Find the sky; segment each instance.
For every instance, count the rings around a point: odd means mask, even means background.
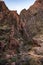
[[[32,4],[36,1],[34,0],[4,0],[7,6],[10,10],[17,10],[18,14],[22,11],[21,10],[25,8],[26,9],[27,9],[32,5],[34,5]]]

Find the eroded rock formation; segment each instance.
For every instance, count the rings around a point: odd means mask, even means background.
[[[0,39],[1,39],[0,42],[2,39],[3,43],[6,43],[4,44],[8,43],[9,47],[11,47],[12,50],[12,46],[10,45],[14,45],[14,47],[15,47],[19,46],[19,42],[17,42],[17,39],[13,36],[17,35],[17,31],[19,30],[19,16],[16,11],[10,11],[6,6],[4,2],[5,1],[0,1]],[[1,34],[1,32],[2,32],[2,33]],[[2,37],[3,38],[1,38],[1,37]],[[4,41],[3,42],[3,40],[4,40]]]
[[[43,14],[42,16],[43,12],[43,4],[42,6],[43,1],[41,2],[38,0],[33,4],[35,5],[33,5],[27,10],[25,10],[25,9],[21,11],[20,16],[22,22],[25,23],[25,27],[24,25],[25,30],[24,31],[26,31],[28,36],[26,37],[31,38],[38,33],[43,33]],[[24,33],[25,33],[26,32],[24,32]]]
[[[1,61],[3,61],[2,58],[4,59],[8,59],[7,60],[6,62],[2,62],[4,63],[8,63],[9,61],[7,61],[10,60],[10,63],[9,64],[9,65],[13,64],[18,65],[22,64],[21,65],[25,64],[28,65],[43,65],[43,60],[42,62],[43,58],[43,0],[36,0],[35,2],[28,10],[24,9],[21,11],[20,15],[18,15],[16,11],[10,11],[6,6],[4,2],[5,1],[0,1],[0,48],[1,54],[0,52]],[[16,63],[11,63],[11,61],[14,62]],[[36,62],[33,64],[34,60]],[[1,63],[0,61],[0,65],[3,65]],[[40,48],[40,52],[39,50]]]

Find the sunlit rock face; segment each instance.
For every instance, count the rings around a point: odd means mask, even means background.
[[[33,47],[36,53],[36,54],[43,55],[43,34],[39,35],[41,34],[39,34],[34,37],[33,38],[34,44],[37,44],[38,47]]]
[[[26,31],[27,34],[26,34],[29,39],[38,33],[43,33],[43,3],[42,5],[43,1],[41,0],[36,0],[34,4],[27,10],[25,10],[25,9],[21,11],[20,16],[21,21],[25,24],[24,28],[26,29],[23,31]],[[41,2],[40,3],[40,1],[41,1]],[[24,32],[24,33],[25,33],[26,32]]]

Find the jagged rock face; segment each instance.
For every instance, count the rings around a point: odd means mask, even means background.
[[[37,1],[33,4],[35,5],[33,5],[27,10],[25,9],[21,11],[20,16],[16,13],[18,12],[12,11],[10,11],[6,6],[4,2],[5,1],[0,1],[0,5],[1,3],[0,8],[0,25],[2,26],[6,26],[7,25],[11,30],[13,25],[14,25],[14,30],[13,28],[14,32],[13,30],[14,34],[14,36],[17,36],[20,32],[23,37],[23,39],[30,41],[32,38],[34,36],[39,33],[43,33],[43,14],[42,16],[43,12],[43,4],[42,6],[43,1],[42,3],[38,1],[41,1],[39,0],[35,0]],[[19,33],[16,32],[20,31],[19,32]],[[5,12],[6,12],[6,13],[5,14]]]
[[[33,39],[34,43],[37,44],[38,47],[33,47],[36,52],[36,54],[43,55],[43,34],[39,35],[41,34],[36,35]],[[40,49],[40,50],[39,51],[39,49]]]
[[[5,4],[4,1],[0,1],[0,12],[4,12],[7,11],[8,13],[8,9]]]
[[[36,2],[43,3],[43,1],[41,0],[35,0],[38,1]]]
[[[18,65],[26,65],[24,64],[29,65],[43,65],[43,55],[42,57],[43,53],[43,48],[42,50],[43,46],[43,0],[35,0],[37,1],[33,4],[35,5],[33,5],[27,10],[25,9],[21,11],[20,15],[18,15],[16,11],[11,11],[8,9],[3,1],[0,1],[0,49],[2,53],[3,51],[2,56],[0,53],[1,57],[2,60],[2,58],[5,59],[3,62],[3,59],[0,65],[3,65],[1,64],[6,65],[5,63],[7,62],[4,62],[7,58],[8,61],[7,64],[11,61],[12,61],[9,65],[17,63],[15,64]],[[42,34],[42,37],[41,37],[39,41],[39,36],[38,38],[34,37],[38,34],[40,34],[38,33]],[[16,57],[15,54],[18,52],[19,52]],[[35,47],[36,44],[37,47]],[[11,63],[14,62],[16,63]],[[32,40],[32,44],[31,42]],[[34,42],[34,46],[33,44]],[[41,55],[38,55],[39,54]]]
[[[30,39],[34,36],[39,33],[43,33],[43,4],[42,6],[43,1],[42,0],[38,0],[27,10],[22,10],[20,14],[20,18],[23,23],[25,23],[25,26],[23,27],[24,29],[24,34],[28,36],[25,38],[29,39],[28,38]],[[41,1],[41,2],[40,3],[40,1]]]
[[[17,37],[17,32],[19,28],[19,23],[18,25],[19,21],[19,16],[16,11],[10,11],[6,6],[4,2],[5,1],[0,1],[0,41],[4,43],[6,42],[6,44],[8,41],[9,44],[8,48],[9,47],[11,49],[12,49],[12,45],[14,45],[14,47],[20,46],[19,45],[19,41],[18,43],[14,36],[16,35]],[[1,32],[2,32],[2,33],[1,34]],[[2,38],[1,39],[1,37],[2,37]],[[6,45],[7,47],[7,44]],[[2,46],[1,45],[1,47],[2,47]],[[6,41],[6,40],[7,40],[7,41]]]
[[[37,33],[43,33],[43,5],[42,5],[43,1],[42,0],[36,0],[36,2],[34,3],[34,5],[32,5],[28,10],[25,9],[21,11],[20,16],[15,11],[9,11],[9,9],[6,6],[5,4],[4,1],[0,1],[0,25],[4,26],[5,25],[5,26],[7,25],[7,26],[9,26],[11,29],[12,25],[14,25],[14,28],[15,30],[14,30],[14,33],[15,35],[17,34],[18,35],[18,33],[17,32],[18,30],[21,30],[19,31],[21,33],[21,35],[23,35],[25,37],[22,39],[27,38],[27,40],[31,40],[31,38],[37,34]],[[5,13],[6,12],[6,13]],[[11,27],[10,26],[11,26]],[[16,33],[15,33],[16,32]]]

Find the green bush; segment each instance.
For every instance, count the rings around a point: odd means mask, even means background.
[[[14,56],[12,59],[11,57],[11,62],[16,62],[16,58]]]

